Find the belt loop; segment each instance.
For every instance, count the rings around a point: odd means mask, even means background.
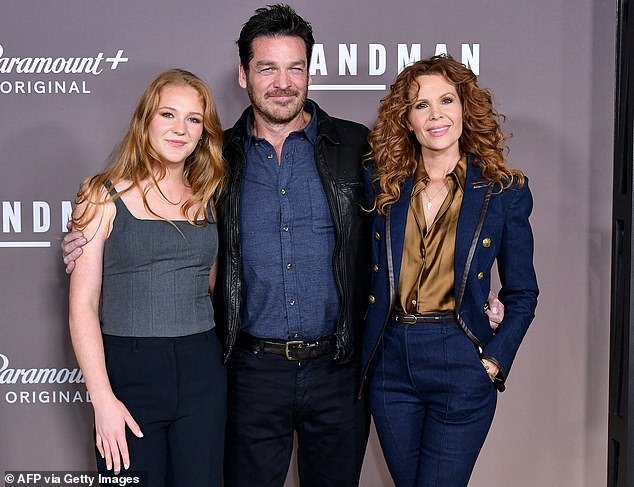
[[[132,345],[133,345],[132,350],[135,352],[137,352],[139,348],[139,340],[138,338],[134,338]]]

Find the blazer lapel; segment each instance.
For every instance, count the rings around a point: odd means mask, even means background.
[[[388,271],[393,278],[393,282],[391,294],[395,294],[398,286],[403,250],[406,224],[414,177],[410,176],[403,183],[401,187],[401,192],[399,200],[390,207],[388,218],[388,225],[389,235],[386,243],[388,255],[388,262],[392,261],[388,266]],[[392,300],[395,296],[391,296]]]
[[[454,261],[455,273],[454,284],[456,297],[458,298],[461,284],[468,256],[476,230],[478,229],[478,223],[483,215],[481,215],[486,196],[490,185],[488,181],[481,179],[481,169],[473,164],[471,154],[467,159],[467,170],[463,198],[458,221],[456,235]]]

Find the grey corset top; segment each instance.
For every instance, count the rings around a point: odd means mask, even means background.
[[[104,251],[100,317],[102,332],[109,335],[140,337],[172,337],[189,335],[206,331],[213,328],[213,311],[209,289],[209,271],[215,260],[218,248],[218,236],[215,221],[203,226],[195,226],[185,221],[173,221],[175,227],[167,221],[138,219],[131,214],[121,198],[115,199],[116,213],[111,233],[105,244]]]

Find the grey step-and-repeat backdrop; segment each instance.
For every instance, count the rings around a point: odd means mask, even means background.
[[[536,240],[536,264],[541,292],[537,316],[516,361],[471,485],[512,487],[605,485],[606,469],[610,267],[610,223],[612,159],[615,3],[589,0],[537,0],[530,2],[474,0],[460,2],[403,0],[297,1],[292,5],[313,24],[317,42],[312,65],[312,97],[333,115],[372,125],[379,102],[402,65],[444,51],[468,64],[495,96],[499,109],[509,117],[504,129],[511,134],[509,162],[529,174],[536,204],[532,219]],[[100,169],[123,132],[139,94],[150,78],[171,67],[189,68],[211,84],[224,126],[230,126],[249,101],[237,84],[237,49],[234,43],[241,26],[260,3],[250,0],[235,3],[210,0],[159,1],[87,0],[4,0],[0,8],[0,470],[87,470],[92,468],[92,409],[71,348],[67,326],[67,278],[61,266],[59,244],[79,181]],[[392,486],[374,433],[367,452],[362,481],[363,486]],[[293,470],[286,485],[297,486]]]

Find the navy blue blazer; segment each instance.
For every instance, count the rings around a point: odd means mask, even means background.
[[[505,381],[519,346],[533,318],[537,302],[538,288],[533,263],[533,239],[529,218],[532,208],[532,198],[527,179],[520,190],[515,183],[501,192],[498,186],[482,178],[481,168],[473,164],[472,156],[468,156],[463,199],[456,231],[454,268],[456,319],[475,346],[480,348],[482,357],[493,361],[501,370],[495,385],[502,392]],[[362,377],[361,392],[371,366],[372,359],[380,344],[383,332],[392,312],[398,287],[408,209],[414,180],[412,175],[402,183],[400,199],[391,206],[386,216],[375,214],[372,231],[372,270],[371,291],[362,351]],[[496,260],[501,283],[499,298],[505,306],[503,321],[494,333],[485,312],[490,288],[491,268]],[[366,184],[370,191],[367,198],[373,202],[371,178],[372,167],[366,170]]]

